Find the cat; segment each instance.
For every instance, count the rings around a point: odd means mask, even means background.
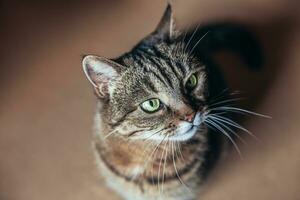
[[[237,125],[223,112],[240,111],[233,107],[217,107],[216,96],[229,96],[224,79],[213,58],[213,53],[222,49],[230,50],[238,53],[250,67],[257,68],[262,64],[261,48],[255,38],[248,32],[239,26],[222,24],[199,27],[192,31],[184,33],[176,28],[171,5],[169,3],[163,16],[155,31],[148,35],[130,51],[115,59],[109,59],[93,55],[84,56],[82,63],[85,75],[93,87],[98,100],[95,118],[95,131],[93,141],[94,150],[99,170],[109,186],[127,200],[152,200],[156,199],[173,200],[193,200],[197,199],[205,180],[228,147],[229,140],[234,143],[233,139],[228,133],[228,125]]]

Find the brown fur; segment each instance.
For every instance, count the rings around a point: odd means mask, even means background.
[[[94,148],[100,171],[105,178],[109,186],[116,191],[127,200],[150,200],[155,199],[178,200],[195,200],[199,192],[199,187],[217,159],[220,151],[223,146],[223,138],[218,138],[210,134],[204,123],[207,106],[205,104],[209,91],[206,66],[196,57],[186,50],[187,44],[180,40],[175,40],[181,33],[172,29],[175,27],[170,5],[168,7],[161,22],[155,31],[130,52],[126,53],[114,61],[98,56],[86,56],[83,60],[84,71],[94,88],[95,92],[99,99],[95,120]],[[145,111],[142,104],[152,99],[160,100],[159,108],[154,112]],[[187,83],[193,75],[198,80],[192,89],[187,86]]]
[[[164,145],[172,145],[170,144],[162,143],[154,154],[153,151],[157,144],[149,144],[148,142],[140,141],[131,142],[121,137],[107,137],[107,139],[96,137],[94,142],[96,154],[99,158],[98,160],[103,163],[99,164],[99,165],[103,175],[107,177],[107,179],[118,179],[122,184],[118,184],[114,187],[123,187],[124,191],[132,190],[132,195],[137,199],[156,199],[161,197],[163,199],[185,199],[185,196],[175,196],[168,194],[174,190],[182,191],[183,194],[192,190],[199,190],[196,188],[202,181],[200,176],[195,176],[201,169],[203,159],[202,155],[206,152],[208,146],[200,145],[198,141],[204,141],[206,137],[204,130],[202,134],[193,139],[194,141],[184,144],[180,144],[180,151],[176,143],[176,149],[168,148]],[[136,175],[134,170],[138,168],[144,168],[141,172]],[[109,174],[103,174],[103,170],[105,171],[109,170],[113,173]],[[103,129],[103,133],[110,131]],[[114,188],[118,191],[123,189],[118,188]],[[169,151],[165,159],[166,151]],[[160,191],[162,187],[165,191]],[[145,165],[146,161],[149,163]],[[188,198],[190,195],[186,195]]]

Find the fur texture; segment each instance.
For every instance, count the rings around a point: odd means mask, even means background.
[[[261,56],[259,47],[256,42],[248,32],[236,26],[220,25],[200,27],[193,31],[183,34],[176,28],[171,8],[169,4],[164,15],[156,30],[148,36],[129,52],[117,58],[112,60],[92,55],[85,56],[83,60],[84,72],[93,86],[98,99],[95,121],[94,148],[99,170],[106,179],[109,186],[126,199],[131,200],[150,200],[154,199],[179,200],[193,200],[197,198],[203,182],[218,160],[227,143],[225,137],[227,133],[224,127],[214,122],[210,104],[219,95],[227,96],[225,83],[212,58],[212,53],[223,48],[238,52],[250,66],[258,66],[261,62]],[[214,132],[210,127],[220,130],[223,134]],[[148,107],[153,108],[157,106],[155,111],[144,110]],[[231,119],[220,115],[226,120]]]

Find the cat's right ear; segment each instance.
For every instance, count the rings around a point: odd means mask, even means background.
[[[146,43],[151,43],[149,44],[157,43],[158,40],[163,40],[163,41],[167,40],[171,40],[176,38],[181,35],[181,32],[177,29],[174,16],[172,5],[172,1],[170,0],[168,0],[168,3],[163,15],[159,23],[156,28],[145,40]]]
[[[99,97],[100,98],[108,98],[111,91],[112,80],[118,76],[118,70],[121,66],[115,62],[105,58],[92,55],[88,55],[83,58],[82,63],[83,69],[86,76],[89,81],[94,87],[96,93]]]

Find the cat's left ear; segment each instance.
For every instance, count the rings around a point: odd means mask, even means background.
[[[179,36],[181,31],[177,30],[174,15],[172,5],[170,1],[171,0],[169,0],[168,4],[162,18],[161,19],[158,25],[155,30],[150,36],[150,39],[152,36],[152,39],[163,39],[161,40],[169,39],[173,39]]]
[[[83,58],[82,63],[83,69],[86,76],[89,81],[94,87],[96,94],[101,98],[105,98],[109,97],[111,82],[117,77],[119,73],[118,72],[122,66],[115,62],[105,58],[92,55],[88,55]]]

